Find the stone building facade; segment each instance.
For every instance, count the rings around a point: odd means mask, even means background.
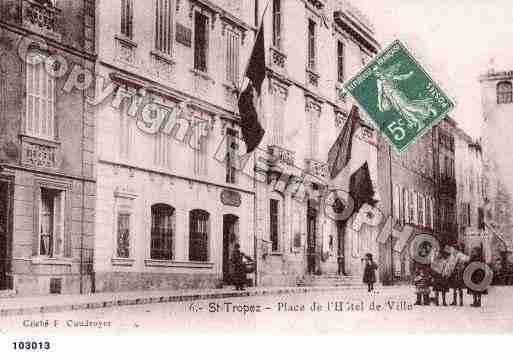
[[[239,153],[246,153],[241,140],[235,88],[240,86],[241,76],[254,40],[255,30],[255,1],[219,0],[154,0],[145,2],[132,0],[115,1],[99,0],[98,5],[98,77],[112,90],[94,110],[98,126],[98,187],[94,266],[97,291],[114,291],[171,288],[197,288],[214,287],[230,282],[230,255],[237,241],[246,254],[254,257],[254,186],[252,158],[240,172],[234,161]]]
[[[374,37],[372,26],[358,10],[345,1],[325,0],[271,0],[263,18],[267,56],[267,76],[263,94],[265,136],[259,148],[279,159],[279,167],[263,168],[268,180],[257,184],[256,246],[257,247],[258,285],[296,285],[317,277],[341,274],[359,280],[363,269],[362,258],[368,251],[377,255],[374,229],[353,234],[351,218],[345,229],[327,215],[323,206],[315,201],[315,193],[329,186],[347,186],[348,176],[331,182],[328,176],[327,158],[329,150],[346,120],[352,104],[341,91],[341,84],[360,69],[363,64],[378,51],[379,46]],[[362,121],[362,125],[353,138],[353,158],[348,166],[355,171],[367,163],[372,181],[377,182],[377,135],[370,125]],[[296,196],[294,190],[281,185],[287,183],[290,188],[296,180],[303,182],[307,196]],[[259,15],[264,13],[264,0],[259,9]]]
[[[88,91],[74,87],[73,71],[78,68],[94,72],[95,56],[95,0],[61,1],[4,0],[0,5],[0,242],[0,290],[10,290],[19,295],[37,295],[53,293],[84,293],[92,291],[92,250],[94,230],[95,176],[94,150],[95,134],[95,122],[86,99]]]
[[[409,251],[409,245],[413,235],[417,234],[426,233],[437,236],[437,228],[438,220],[436,215],[438,206],[436,172],[437,160],[435,129],[429,131],[402,153],[398,154],[383,141],[380,142],[380,150],[378,154],[380,188],[383,198],[383,205],[382,210],[385,217],[392,224],[379,228],[386,232],[386,241],[380,241],[380,252],[381,274],[384,282],[389,284],[410,279],[414,268]],[[409,233],[407,241],[401,241],[399,232]]]
[[[513,161],[508,150],[511,146],[513,125],[510,120],[513,113],[513,71],[498,71],[491,69],[480,78],[484,122],[482,136],[484,182],[483,186],[485,194],[485,224],[492,234],[491,239],[492,257],[511,258],[511,253],[513,249],[513,219],[512,215],[513,177]]]
[[[483,150],[480,141],[474,140],[466,133],[462,129],[457,128],[455,135],[456,176],[457,186],[457,207],[458,229],[458,240],[460,247],[464,249],[466,253],[470,253],[474,247],[480,247],[483,249],[484,257],[487,262],[491,262],[493,256],[492,249],[493,238],[490,231],[486,226],[485,221],[486,193],[485,178],[483,162]]]
[[[455,163],[455,134],[457,127],[457,122],[450,117],[447,117],[433,128],[433,134],[435,141],[435,170],[437,211],[434,213],[438,220],[436,225],[438,239],[442,245],[449,245],[456,244],[458,240],[457,211],[457,193]]]

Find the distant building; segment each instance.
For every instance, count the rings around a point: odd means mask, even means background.
[[[483,171],[484,175],[485,207],[485,224],[492,233],[491,255],[488,259],[493,261],[497,258],[505,258],[512,255],[513,245],[513,159],[510,153],[511,146],[513,139],[513,124],[511,120],[513,113],[513,71],[496,71],[492,69],[480,77],[484,121],[482,142],[484,166]]]
[[[38,295],[54,293],[85,293],[93,291],[92,268],[96,192],[94,148],[96,130],[90,107],[86,100],[88,92],[74,88],[74,79],[66,86],[74,68],[89,73],[94,72],[95,56],[95,5],[93,0],[61,1],[3,0],[0,5],[0,290],[11,290],[20,295]]]

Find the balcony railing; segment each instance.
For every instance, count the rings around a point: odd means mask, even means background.
[[[305,162],[307,172],[313,176],[318,177],[323,179],[327,179],[329,174],[329,168],[327,163],[320,161],[319,161],[312,159],[306,159]]]
[[[60,40],[60,35],[58,34],[56,25],[58,17],[60,14],[60,10],[55,7],[48,1],[24,0],[20,0],[21,6],[21,24],[29,28],[34,31],[41,33],[44,35]]]
[[[275,159],[288,165],[293,166],[295,161],[295,154],[294,152],[281,147],[276,145],[272,145],[268,147],[268,153]]]
[[[281,69],[284,69],[286,65],[286,60],[287,56],[281,52],[281,51],[274,47],[270,47],[270,52],[271,62],[272,66],[274,66]]]

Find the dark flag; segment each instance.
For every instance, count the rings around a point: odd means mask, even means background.
[[[361,167],[350,176],[349,194],[350,194],[354,201],[354,213],[357,213],[363,205],[363,204],[367,203],[373,207],[377,202],[374,198],[375,193],[370,175],[368,165],[366,161]]]
[[[245,74],[245,76],[249,79],[248,84],[241,94],[238,101],[239,112],[241,117],[241,124],[242,136],[247,148],[248,153],[253,151],[260,143],[265,133],[260,121],[258,112],[261,96],[262,83],[265,78],[266,67],[265,60],[265,50],[263,24],[258,32],[257,38],[254,45]]]
[[[328,164],[329,166],[331,179],[335,178],[348,163],[351,157],[352,141],[353,136],[360,123],[360,118],[357,107],[353,105],[348,117],[348,118],[335,142],[330,149],[328,155]]]

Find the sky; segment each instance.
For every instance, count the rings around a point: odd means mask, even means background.
[[[403,40],[426,69],[456,103],[456,107],[450,114],[467,133],[476,138],[480,137],[482,122],[482,113],[480,89],[478,77],[492,67],[497,71],[513,70],[513,8],[510,0],[349,0],[366,15],[375,27],[375,36],[384,48],[396,38]]]

